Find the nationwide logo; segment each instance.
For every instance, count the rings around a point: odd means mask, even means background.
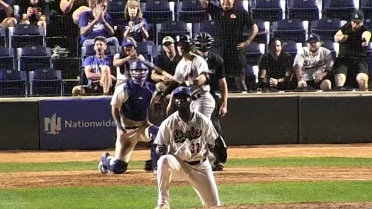
[[[68,129],[83,128],[101,128],[112,127],[116,127],[115,123],[114,121],[109,119],[109,120],[91,121],[79,120],[63,120],[63,122],[61,117],[58,117],[56,113],[55,113],[50,117],[45,117],[44,120],[44,131],[48,134],[56,135],[61,133],[63,127],[64,130]]]
[[[53,117],[45,117],[44,120],[44,131],[48,134],[56,135],[60,133],[61,133],[61,117],[57,117],[56,113],[51,116]]]

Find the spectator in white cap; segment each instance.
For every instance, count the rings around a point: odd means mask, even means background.
[[[298,88],[304,88],[308,87],[316,89],[326,90],[330,90],[332,87],[332,79],[333,81],[332,68],[334,63],[333,56],[330,50],[326,48],[321,46],[321,41],[319,35],[314,33],[310,33],[306,42],[307,42],[307,46],[298,51],[294,61],[294,67],[295,73],[297,77],[298,83]]]
[[[339,53],[335,63],[334,69],[335,73],[335,79],[336,89],[341,89],[339,90],[347,89],[346,87],[358,88],[360,90],[368,90],[368,77],[369,72],[368,68],[367,59],[366,48],[369,44],[371,36],[371,32],[363,25],[364,19],[364,15],[361,11],[357,10],[353,14],[350,22],[348,22],[339,29],[336,33],[334,37],[335,42],[340,43],[339,48]]]

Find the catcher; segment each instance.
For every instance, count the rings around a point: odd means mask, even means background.
[[[213,152],[216,158],[221,162],[226,162],[227,156],[227,150],[223,139],[219,136],[212,123],[206,116],[201,113],[191,110],[190,106],[191,102],[191,88],[182,86],[175,89],[173,96],[174,101],[177,111],[164,120],[160,127],[154,142],[157,145],[156,150],[157,154],[161,156],[157,163],[158,168],[157,173],[158,190],[159,192],[157,209],[170,209],[169,186],[172,179],[183,180],[189,181],[203,203],[203,206],[207,208],[221,205],[216,184],[211,165],[207,157],[209,152]]]

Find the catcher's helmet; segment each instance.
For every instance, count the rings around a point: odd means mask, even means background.
[[[189,35],[178,35],[176,38],[176,44],[178,45],[182,45],[183,47],[183,49],[187,54],[190,50],[191,52],[192,40]]]
[[[148,71],[148,67],[142,62],[140,61],[136,61],[132,63],[131,62],[129,70],[131,78],[133,82],[133,83],[138,84],[143,84],[143,82],[147,79],[149,70]]]
[[[204,52],[208,51],[211,47],[213,42],[214,42],[214,39],[209,33],[203,32],[198,34],[194,37],[194,45],[195,49],[200,50],[198,51]]]

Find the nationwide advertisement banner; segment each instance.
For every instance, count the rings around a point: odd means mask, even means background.
[[[112,118],[111,113],[110,98],[106,97],[97,97],[93,98],[89,98],[53,99],[40,101],[39,108],[40,146],[40,150],[63,150],[68,149],[72,150],[83,149],[101,149],[114,147],[116,135],[115,128],[115,124]]]

